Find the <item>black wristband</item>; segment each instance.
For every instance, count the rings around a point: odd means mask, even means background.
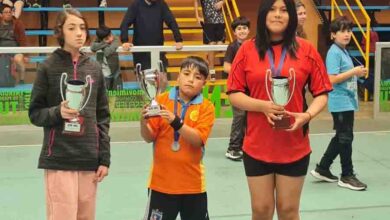
[[[176,115],[174,120],[170,123],[170,126],[176,131],[178,131],[184,124],[180,118]]]

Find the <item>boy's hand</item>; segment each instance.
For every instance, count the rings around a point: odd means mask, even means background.
[[[366,68],[363,66],[358,66],[354,68],[355,74],[356,75],[359,77],[362,77],[366,75],[368,71],[367,68]]]
[[[141,118],[140,120],[142,124],[146,124],[148,120],[147,116],[149,104],[146,104],[141,111]]]
[[[65,101],[61,102],[60,110],[61,116],[64,119],[73,119],[79,116],[79,112],[77,110],[69,108],[68,105],[69,101]]]
[[[125,51],[130,51],[131,47],[135,46],[131,43],[123,43],[122,45],[122,49]]]
[[[165,108],[164,106],[160,106],[162,107],[162,110],[160,110],[160,116],[168,122],[168,124],[171,124],[174,119],[175,119],[175,115],[170,111]]]
[[[223,6],[224,2],[224,0],[220,0],[222,1],[218,1],[218,2],[214,4],[214,8],[217,10],[221,10]]]

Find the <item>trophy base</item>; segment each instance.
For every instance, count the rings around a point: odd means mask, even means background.
[[[160,105],[150,105],[147,110],[147,114],[145,116],[146,119],[156,117],[160,117],[160,113],[161,107]]]
[[[83,121],[84,123],[84,118],[82,117],[78,117],[78,118],[67,120],[65,121],[64,126],[64,130],[62,131],[62,135],[63,134],[71,136],[82,136],[84,135],[85,127]]]
[[[273,120],[274,124],[273,128],[277,130],[282,130],[289,129],[291,126],[291,117],[287,115],[283,115],[281,119],[282,120]]]

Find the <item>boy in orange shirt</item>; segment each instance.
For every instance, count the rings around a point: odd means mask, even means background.
[[[153,158],[153,163],[149,183],[149,199],[145,215],[145,219],[175,220],[179,212],[182,220],[208,220],[207,201],[207,196],[205,188],[205,183],[204,168],[202,160],[204,154],[206,141],[211,131],[215,117],[213,104],[202,96],[202,89],[205,84],[209,71],[208,65],[202,58],[190,56],[183,61],[181,65],[181,69],[177,80],[178,86],[158,96],[156,100],[163,108],[160,113],[160,117],[145,119],[146,113],[145,108],[142,112],[141,123],[141,134],[144,140],[149,143],[153,142],[154,153]]]

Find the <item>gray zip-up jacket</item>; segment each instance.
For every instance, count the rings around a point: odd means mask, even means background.
[[[110,115],[107,96],[104,82],[104,78],[99,64],[82,53],[77,63],[72,62],[71,54],[62,49],[57,49],[48,59],[39,66],[33,87],[29,112],[30,121],[37,126],[43,127],[44,133],[44,138],[41,152],[39,160],[38,168],[47,169],[65,170],[96,171],[99,165],[110,166],[110,144],[109,129]],[[76,78],[85,81],[86,75],[91,75],[92,79],[92,89],[91,96],[85,108],[80,112],[80,116],[84,117],[85,131],[83,136],[70,136],[62,133],[64,126],[64,121],[61,116],[60,111],[60,104],[62,100],[60,93],[60,79],[63,72],[68,73],[68,80]],[[86,87],[86,95],[89,91],[89,87]]]
[[[107,59],[107,63],[110,69],[112,76],[117,74],[117,72],[119,69],[119,56],[117,52],[116,51],[120,44],[119,40],[115,35],[113,42],[109,43],[107,43],[103,40],[104,41],[95,40],[92,44],[90,48],[92,52],[97,52],[102,49],[105,58]]]

